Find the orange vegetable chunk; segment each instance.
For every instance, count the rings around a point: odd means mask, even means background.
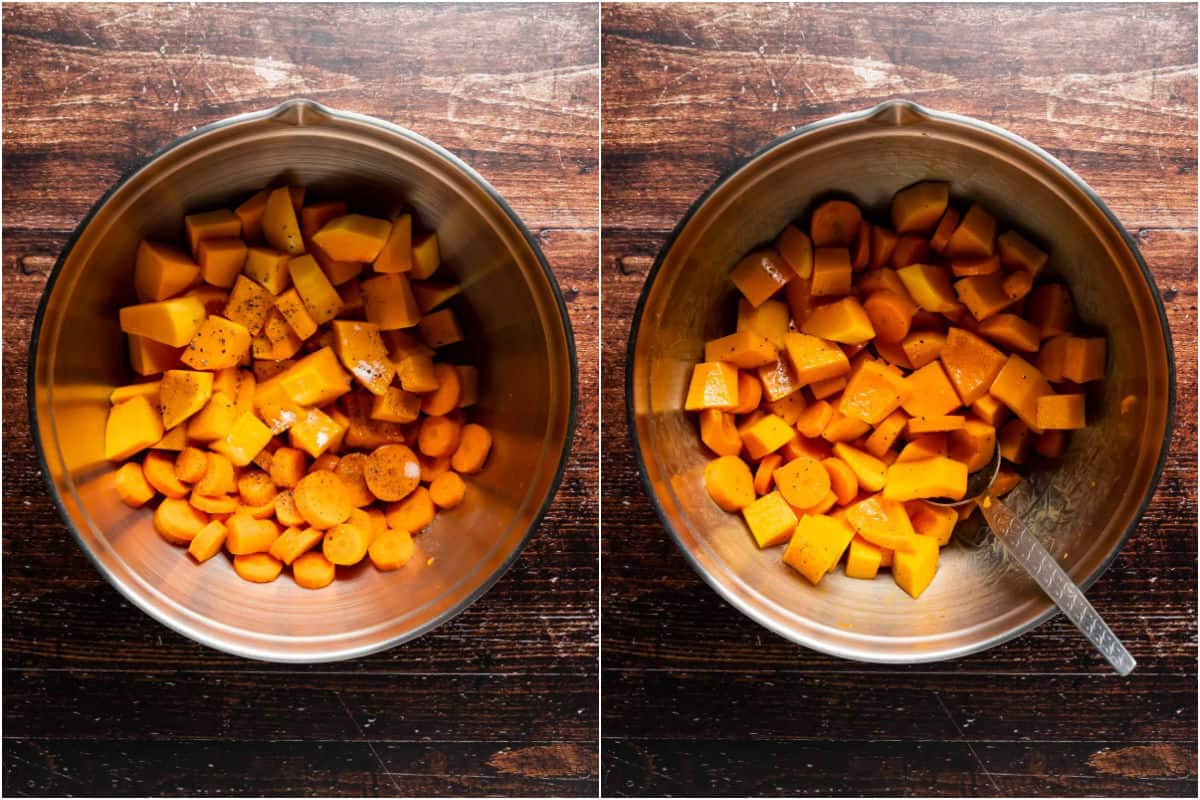
[[[947,208],[949,200],[949,183],[938,181],[923,181],[902,189],[893,196],[891,207],[891,217],[894,229],[900,234],[913,233],[926,233],[934,230]]]
[[[115,485],[117,493],[123,503],[132,508],[140,508],[155,497],[156,492],[146,479],[141,465],[135,462],[128,462],[115,472]]]
[[[862,222],[862,213],[853,202],[835,199],[826,201],[813,210],[810,226],[810,232],[813,244],[816,248],[839,247],[849,247]]]
[[[960,328],[954,327],[947,332],[946,342],[939,355],[940,362],[963,405],[970,405],[986,394],[1006,362],[1004,354],[977,336]]]
[[[945,251],[946,255],[952,259],[966,257],[985,257],[994,254],[996,219],[980,205],[976,202],[968,210],[950,238]]]
[[[935,457],[931,459],[920,461],[896,462],[888,467],[886,481],[883,492],[885,498],[902,502],[921,498],[946,498],[960,501],[966,493],[968,471],[966,465],[949,458]]]
[[[135,259],[134,284],[138,299],[143,302],[153,302],[165,300],[182,292],[197,282],[200,275],[200,267],[182,250],[164,243],[142,240],[139,244]]]
[[[937,571],[939,556],[938,542],[930,537],[915,534],[909,549],[895,552],[892,568],[893,578],[898,586],[916,600],[929,586]]]
[[[812,296],[840,296],[849,293],[852,285],[852,267],[849,250],[843,247],[819,247],[814,251],[813,271],[810,290]]]
[[[819,460],[803,456],[791,460],[774,471],[773,478],[776,487],[785,500],[793,507],[805,509],[815,507],[831,491],[831,481],[829,473]]]
[[[730,275],[730,279],[752,306],[757,307],[761,305],[787,284],[795,275],[790,265],[774,251],[767,249],[753,252],[743,258],[734,268]]]
[[[953,285],[959,299],[967,308],[976,320],[981,321],[986,319],[1012,304],[1013,300],[1005,291],[1005,273],[996,272],[989,274],[963,278]]]
[[[984,467],[990,460],[996,446],[996,430],[994,426],[978,419],[967,418],[962,428],[949,432],[950,458],[965,464],[969,472],[974,472]]]
[[[1061,372],[1064,379],[1080,384],[1103,379],[1105,374],[1106,354],[1106,340],[1101,337],[1082,338],[1078,337],[1070,337],[1066,343]]]
[[[777,450],[797,435],[796,431],[781,418],[773,414],[766,414],[761,417],[743,424],[738,430],[748,455],[755,461]]]
[[[870,580],[875,578],[881,565],[883,553],[882,549],[865,540],[861,536],[854,534],[847,551],[845,570],[846,577]]]
[[[846,507],[845,512],[846,521],[855,532],[869,542],[879,547],[891,550],[906,550],[914,546],[914,539],[916,535],[904,506],[900,502],[875,494]]]
[[[1033,430],[1040,433],[1040,428],[1037,423],[1037,399],[1053,392],[1046,379],[1033,365],[1016,355],[1010,355],[990,387],[989,392],[1008,407]]]
[[[786,350],[799,386],[806,385],[845,374],[850,371],[849,361],[844,352],[835,344],[826,341],[818,337],[802,333],[790,332],[785,337]]]
[[[110,407],[106,421],[104,442],[105,456],[108,460],[122,461],[142,450],[152,446],[162,438],[164,429],[161,414],[145,396],[136,396]]]
[[[789,327],[789,305],[781,301],[769,300],[756,307],[752,306],[744,297],[738,301],[738,313],[736,331],[757,333],[765,337],[779,350],[785,347],[784,339]]]
[[[796,526],[782,558],[784,562],[795,569],[814,585],[839,562],[854,536],[854,531],[843,521],[830,516],[805,514]]]
[[[1001,262],[1008,268],[1025,270],[1035,277],[1040,273],[1048,258],[1047,254],[1028,241],[1016,231],[1008,231],[998,236],[996,242],[996,248]]]
[[[1085,427],[1085,399],[1083,394],[1054,394],[1038,397],[1036,406],[1037,426],[1044,430],[1071,430]]]
[[[815,309],[800,328],[803,333],[840,343],[861,344],[869,341],[875,337],[875,331],[867,313],[855,297],[845,297],[840,300]]]
[[[1023,318],[1011,313],[998,313],[982,321],[977,328],[979,334],[1009,349],[1032,353],[1038,351],[1040,338],[1037,329]]]
[[[691,411],[712,408],[726,410],[735,407],[738,403],[738,373],[736,367],[726,362],[699,362],[694,368],[684,409]]]
[[[760,549],[781,544],[790,538],[798,522],[795,513],[777,490],[758,498],[741,510],[751,534]]]
[[[857,371],[852,374],[836,408],[843,414],[873,426],[880,423],[910,399],[912,388],[908,381],[898,376],[878,362],[866,361]]]
[[[753,477],[746,463],[736,456],[721,456],[709,462],[704,471],[704,485],[713,501],[724,510],[730,512],[739,511],[753,503],[756,497]]]
[[[958,304],[948,271],[941,267],[916,263],[900,268],[897,273],[911,298],[923,309],[934,312],[954,311]]]
[[[763,335],[747,330],[738,332],[706,342],[704,361],[709,362],[723,361],[745,369],[753,368],[772,363],[778,358],[778,349]]]
[[[851,469],[857,479],[860,489],[869,492],[876,492],[883,488],[886,480],[887,466],[879,459],[851,445],[844,443],[835,443],[833,447],[833,453]]]
[[[800,278],[806,280],[811,279],[813,264],[813,247],[809,236],[792,224],[784,228],[775,243],[775,248],[796,275]]]
[[[1038,330],[1040,338],[1044,339],[1070,332],[1074,325],[1074,311],[1073,302],[1068,289],[1063,284],[1051,283],[1037,286],[1029,293],[1027,301],[1025,315],[1029,322]]]
[[[940,362],[934,361],[907,376],[904,381],[909,390],[909,395],[902,403],[903,410],[913,417],[936,417],[945,415],[961,406],[961,401]]]

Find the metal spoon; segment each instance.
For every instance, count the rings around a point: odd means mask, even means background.
[[[967,492],[961,501],[940,498],[927,501],[945,507],[958,507],[976,499],[989,528],[1001,542],[1009,554],[1039,585],[1067,618],[1071,620],[1121,676],[1127,675],[1136,667],[1136,662],[1070,577],[1017,516],[1000,499],[986,495],[999,472],[1001,457],[998,446],[988,463],[968,476]]]

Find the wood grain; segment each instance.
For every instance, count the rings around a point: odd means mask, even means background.
[[[8,795],[219,794],[300,795],[572,795],[597,793],[596,450],[597,446],[598,40],[596,7],[566,6],[123,5],[8,6],[4,8],[4,491],[4,793]],[[579,426],[570,464],[557,500],[516,565],[484,598],[450,623],[403,647],[345,664],[300,667],[252,663],[205,649],[167,630],[129,605],[96,573],[58,519],[38,471],[28,429],[24,389],[29,331],[45,280],[72,229],[111,183],[178,136],[197,126],[301,96],[413,128],[462,156],[501,192],[534,233],[557,276],[571,315],[581,367]]]
[[[603,790],[610,795],[1092,795],[1188,795],[1196,792],[1196,16],[1189,6],[606,5],[602,14],[603,416]],[[836,660],[788,643],[756,625],[720,599],[689,569],[645,499],[630,447],[623,405],[624,354],[631,318],[646,275],[668,234],[692,202],[718,177],[771,139],[799,125],[899,96],[996,123],[1038,143],[1079,173],[1102,196],[1137,240],[1161,292],[1177,349],[1178,405],[1174,439],[1157,493],[1129,544],[1088,596],[1131,646],[1140,666],[1130,679],[1118,682],[1061,618],[1003,646],[957,661],[897,668]]]

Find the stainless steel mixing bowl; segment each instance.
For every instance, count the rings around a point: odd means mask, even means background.
[[[65,521],[100,572],[131,601],[156,619],[201,643],[249,658],[312,663],[356,657],[411,639],[456,615],[484,593],[511,565],[556,492],[574,430],[576,379],[573,341],[566,311],[550,268],[518,217],[479,175],[437,144],[385,122],[298,100],[201,128],[170,145],[114,187],[81,223],[50,277],[34,328],[29,389],[34,435],[48,485]],[[494,448],[485,471],[472,478],[466,501],[418,537],[418,555],[400,572],[382,573],[368,567],[354,568],[324,591],[307,591],[285,578],[263,586],[239,580],[224,557],[197,567],[183,552],[155,535],[149,510],[131,511],[116,499],[113,465],[103,459],[103,433],[110,388],[132,380],[116,309],[135,300],[131,273],[136,245],[142,237],[178,238],[185,212],[234,204],[275,179],[306,185],[311,195],[346,199],[358,210],[385,215],[406,204],[438,232],[443,262],[438,276],[463,283],[463,300],[454,302],[468,337],[470,358],[480,367],[480,401],[472,414],[494,432]]]
[[[696,421],[682,409],[692,365],[702,356],[702,342],[731,330],[735,291],[726,276],[739,257],[753,247],[772,240],[785,224],[804,215],[816,197],[833,190],[850,192],[883,220],[893,192],[921,179],[950,180],[954,196],[974,199],[1050,249],[1049,272],[1070,284],[1081,320],[1108,334],[1108,379],[1089,388],[1089,428],[1075,432],[1061,466],[1038,470],[1008,497],[1076,581],[1087,587],[1103,573],[1134,529],[1155,488],[1164,458],[1174,405],[1173,353],[1168,328],[1154,283],[1132,240],[1096,195],[1063,164],[1030,143],[985,123],[894,100],[867,111],[816,122],[773,142],[707,190],[674,230],[647,279],[630,336],[626,378],[629,423],[646,490],[664,523],[691,564],[716,591],[746,615],[788,639],[829,654],[866,661],[898,663],[943,660],[982,650],[1017,636],[1050,618],[1055,609],[1032,581],[1009,568],[996,548],[945,548],[937,577],[920,599],[914,602],[889,580],[853,581],[837,570],[814,587],[781,562],[779,549],[757,551],[739,516],[723,512],[707,498],[701,474],[710,456],[699,440]]]

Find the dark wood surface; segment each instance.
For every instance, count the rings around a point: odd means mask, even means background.
[[[474,7],[182,5],[13,6],[4,8],[4,618],[4,795],[212,794],[306,795],[595,794],[597,790],[596,411],[598,187],[597,158],[598,35],[596,6]],[[299,96],[383,118],[421,132],[465,158],[507,198],[540,241],[568,301],[582,368],[578,437],[559,497],[518,563],[484,598],[450,623],[400,648],[352,662],[303,668],[247,662],[203,648],[161,626],[125,602],[93,569],[57,517],[37,469],[27,424],[24,386],[30,325],[48,273],[69,233],[108,186],[160,147],[196,126]]]
[[[608,794],[739,795],[744,794],[1187,795],[1196,793],[1196,11],[1194,6],[788,6],[606,6],[602,15],[603,235],[603,602],[603,788]],[[629,323],[642,283],[667,234],[696,197],[742,157],[798,125],[898,96],[987,120],[1039,143],[1082,175],[1135,235],[1161,290],[1176,346],[1179,400],[1174,444],[1158,491],[1135,536],[1089,595],[1140,661],[1131,679],[1117,680],[1061,617],[1004,646],[955,662],[891,669],[836,660],[790,644],[738,614],[691,572],[644,498],[629,446],[623,408],[623,362]]]

